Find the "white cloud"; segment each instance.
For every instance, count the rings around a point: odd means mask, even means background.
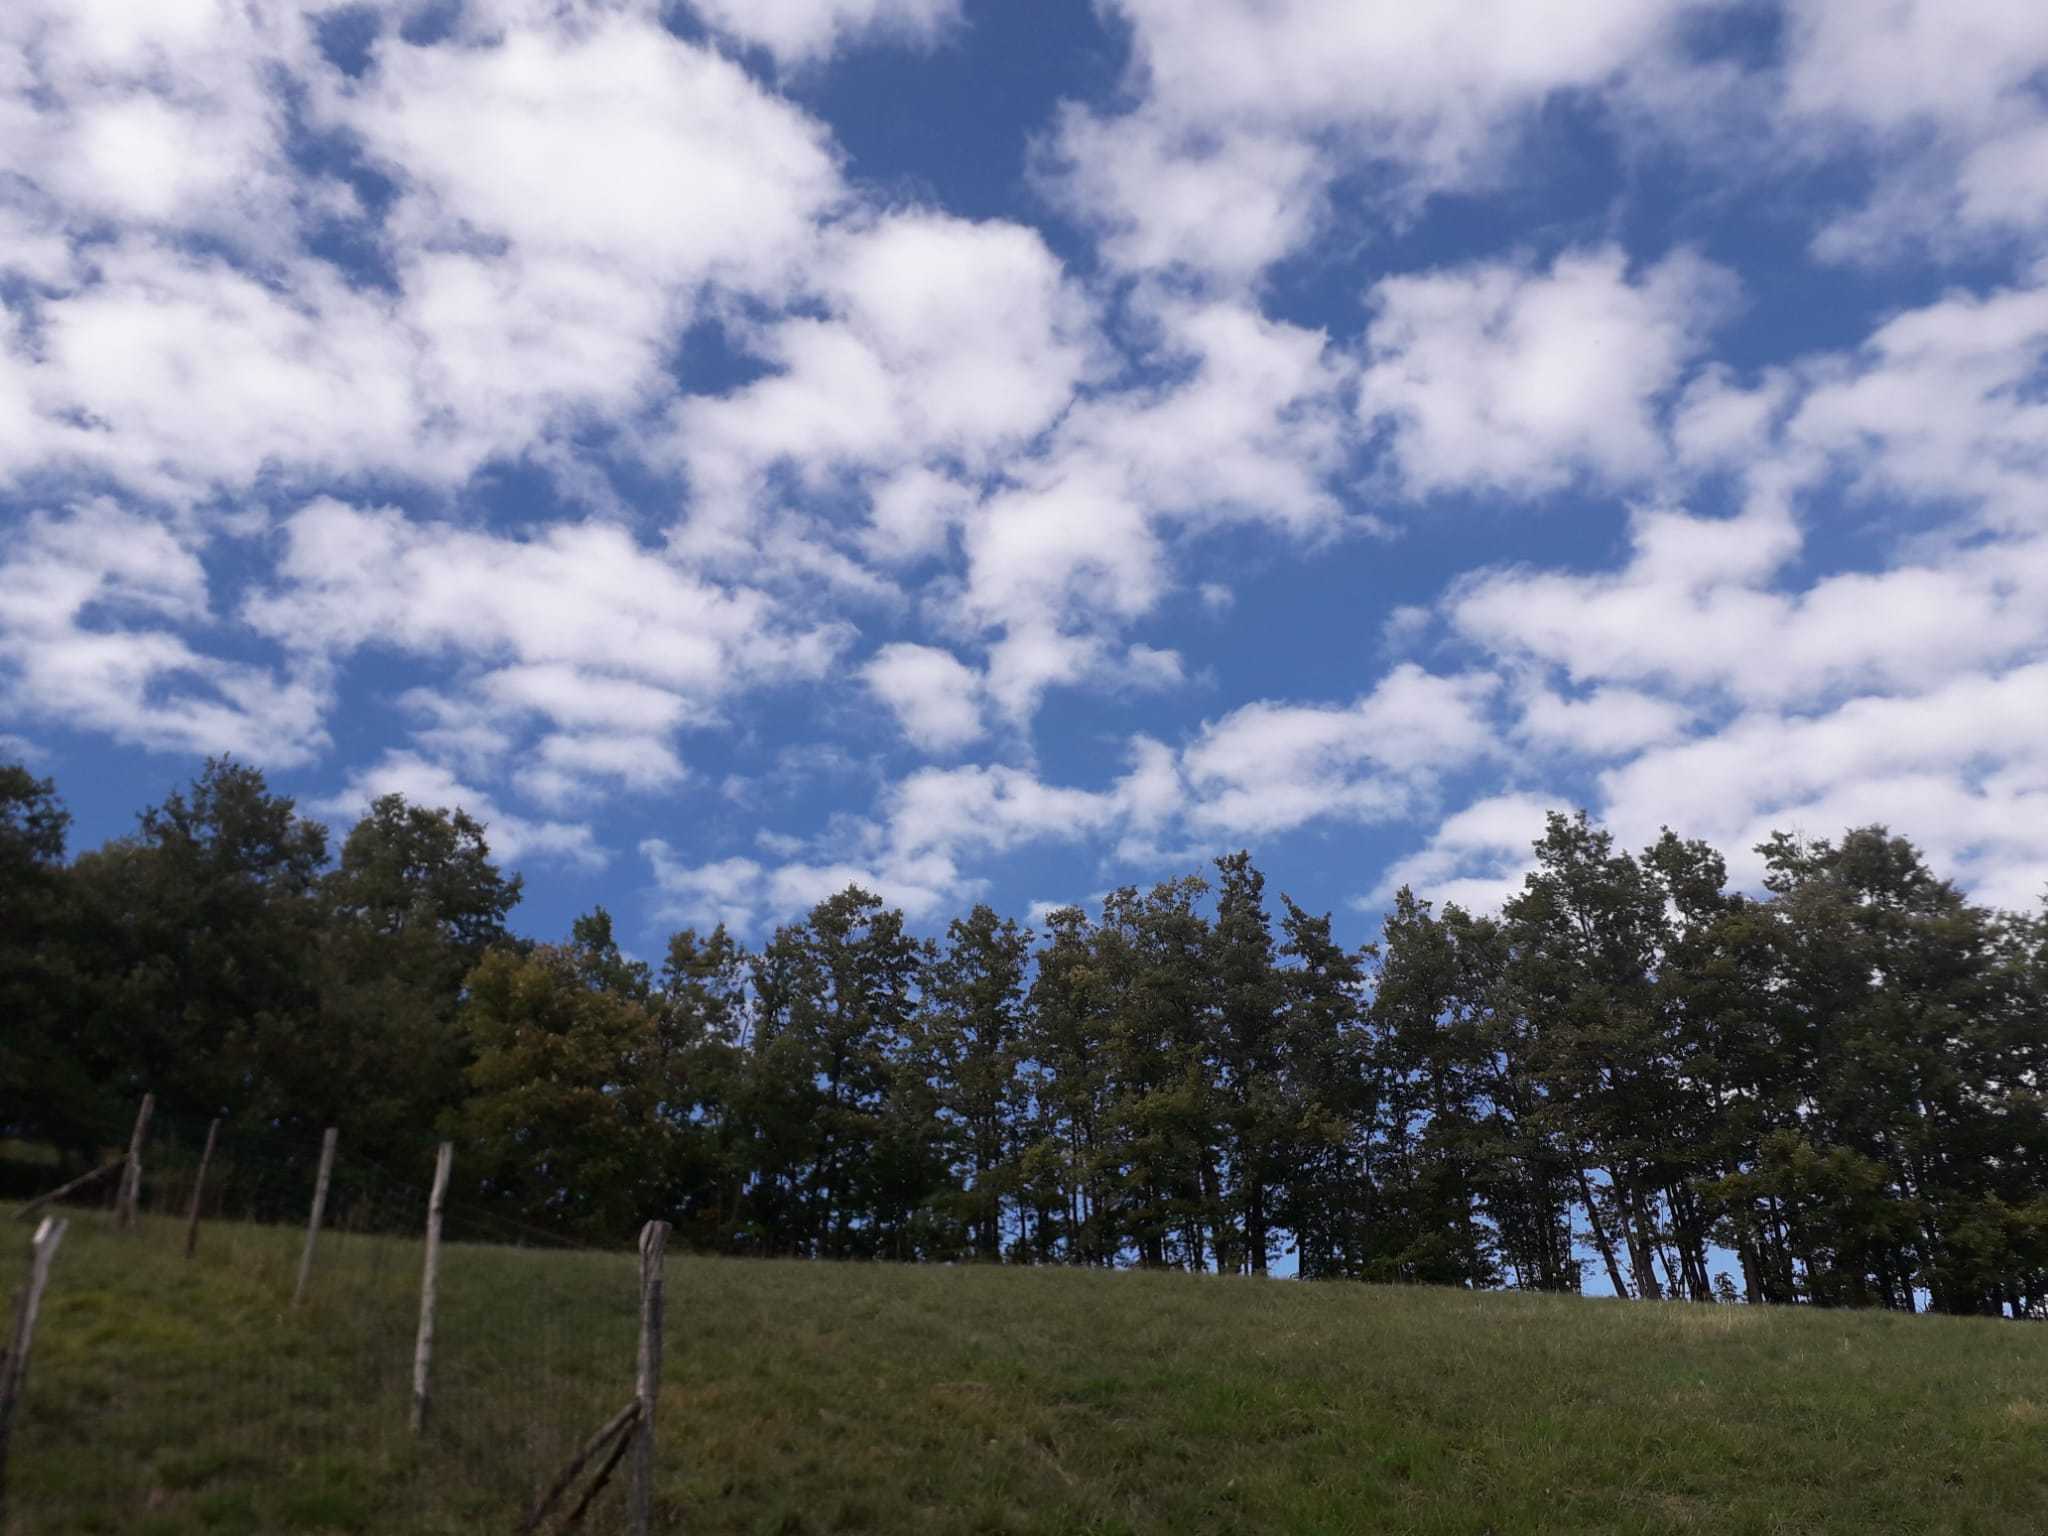
[[[1439,905],[1454,903],[1473,913],[1493,913],[1521,888],[1524,877],[1535,867],[1533,847],[1542,835],[1549,811],[1572,809],[1568,799],[1541,794],[1507,793],[1476,801],[1442,820],[1422,850],[1391,865],[1374,891],[1356,905],[1375,914],[1385,908],[1402,886]]]
[[[1890,318],[1853,354],[1817,359],[1804,370],[1808,389],[1782,430],[1793,473],[1813,473],[1813,460],[1841,465],[1862,494],[1968,509],[2002,529],[2048,528],[2048,454],[2048,401],[2038,388],[2044,358],[2048,358],[2048,261],[2018,284],[1979,295],[1958,292]]]
[[[717,553],[739,548],[771,492],[768,471],[789,464],[809,489],[823,488],[837,475],[896,477],[872,538],[884,552],[921,553],[931,548],[933,504],[948,501],[949,480],[933,472],[935,463],[981,476],[1045,428],[1068,404],[1091,364],[1090,310],[1037,233],[1011,222],[975,222],[910,211],[844,225],[824,237],[806,285],[827,313],[787,315],[748,336],[750,347],[775,370],[759,381],[727,395],[690,397],[677,410],[675,450],[687,465],[695,495],[678,547]]]
[[[363,79],[349,81],[321,61],[297,10],[181,1],[143,7],[97,2],[91,7],[18,4],[0,22],[0,168],[16,186],[0,226],[0,268],[32,279],[33,348],[0,333],[0,435],[12,477],[53,466],[106,474],[150,497],[185,501],[281,475],[338,480],[389,472],[446,485],[588,419],[630,420],[674,390],[662,364],[709,290],[781,298],[812,251],[816,223],[844,199],[825,129],[711,50],[678,41],[648,9],[470,6],[456,40],[416,45],[387,27]],[[299,93],[308,126],[357,144],[401,189],[394,207],[372,221],[345,182],[306,175],[287,157],[286,93]],[[307,239],[337,217],[361,246],[378,251],[391,288],[354,283],[306,249]]]
[[[1407,7],[1361,6],[1349,0],[1221,0],[1198,6],[1178,0],[1112,0],[1108,8],[1130,27],[1132,111],[1113,116],[1072,108],[1062,117],[1053,157],[1066,171],[1054,177],[1069,204],[1104,229],[1111,257],[1138,267],[1187,266],[1241,279],[1300,245],[1313,228],[1326,186],[1350,168],[1372,165],[1391,177],[1390,196],[1400,204],[1432,191],[1481,185],[1496,177],[1531,114],[1558,92],[1606,88],[1635,69],[1662,72],[1685,0],[1533,0],[1511,5],[1459,0]]]
[[[1395,667],[1372,691],[1346,707],[1259,702],[1245,705],[1204,729],[1183,755],[1182,768],[1195,796],[1187,815],[1191,828],[1206,834],[1269,835],[1324,818],[1384,820],[1416,810],[1439,775],[1468,766],[1491,751],[1495,737],[1485,709],[1498,684],[1489,674],[1437,677],[1408,662]]]
[[[1648,842],[1663,824],[1712,842],[1728,856],[1733,877],[1754,883],[1763,871],[1752,847],[1774,829],[1832,837],[1848,826],[1882,821],[1919,844],[1939,869],[1956,873],[1981,900],[2022,909],[2036,905],[2048,880],[2048,664],[2038,661],[1998,673],[1961,676],[1918,695],[1856,698],[1806,717],[1759,709],[1739,716],[1709,738],[1651,751],[1601,777],[1606,817],[1629,843]]]
[[[690,702],[672,691],[628,678],[594,674],[560,661],[501,668],[478,679],[477,690],[494,703],[507,709],[529,710],[567,727],[663,733],[694,717]]]
[[[1539,685],[1523,694],[1516,728],[1519,735],[1537,745],[1594,757],[1617,757],[1670,741],[1681,734],[1690,716],[1680,704],[1633,689],[1607,686],[1596,687],[1583,698],[1571,698]]]
[[[1707,690],[1747,702],[1806,702],[1848,689],[1925,689],[1959,673],[2018,659],[2048,643],[2048,540],[2004,541],[1871,573],[1844,572],[1819,578],[1803,590],[1783,591],[1769,585],[1800,547],[1799,533],[1782,514],[1755,511],[1733,519],[1696,518],[1673,512],[1641,512],[1634,523],[1635,554],[1620,571],[1587,576],[1520,569],[1482,575],[1459,586],[1447,603],[1452,622],[1465,636],[1504,656],[1528,658],[1561,668],[1576,683],[1624,682],[1690,693]]]
[[[272,580],[245,601],[245,622],[300,655],[332,664],[368,647],[480,669],[455,697],[420,689],[408,697],[427,722],[416,740],[439,758],[491,772],[513,761],[516,729],[535,716],[555,727],[517,763],[516,783],[537,799],[556,806],[615,786],[645,792],[678,784],[684,769],[668,740],[678,728],[712,723],[729,693],[786,680],[816,678],[833,664],[849,637],[845,627],[828,621],[800,629],[786,622],[773,600],[753,590],[707,583],[614,524],[560,524],[524,540],[321,498],[289,517]]]
[[[499,675],[486,685],[517,707],[540,708],[565,725],[593,724],[606,717],[652,725],[664,710],[654,691],[668,692],[676,718],[704,712],[724,693],[747,682],[821,674],[847,638],[841,625],[788,628],[771,600],[756,591],[707,584],[616,526],[599,522],[551,525],[529,540],[408,519],[393,508],[365,510],[321,498],[288,518],[275,586],[249,601],[245,617],[258,629],[306,651],[339,655],[371,644],[420,654],[510,660],[522,669]],[[597,680],[587,693],[574,687],[588,676]]]
[[[949,652],[921,645],[897,643],[884,646],[862,670],[867,685],[894,713],[907,738],[927,752],[944,752],[959,749],[984,735],[979,699],[981,678]]]
[[[1245,282],[1304,243],[1323,215],[1328,169],[1313,144],[1292,136],[1252,130],[1222,137],[1198,127],[1177,127],[1155,112],[1106,118],[1070,103],[1036,167],[1038,180],[1095,226],[1101,252],[1119,267],[1141,271],[1182,271],[1216,276],[1230,282]]]
[[[539,740],[531,760],[521,764],[513,780],[524,794],[547,805],[562,806],[588,796],[594,782],[616,784],[642,793],[675,786],[686,776],[681,761],[665,742],[654,736],[608,733],[552,733]]]
[[[371,73],[359,84],[324,75],[323,111],[355,132],[407,189],[397,222],[408,235],[476,246],[478,238],[506,240],[514,253],[543,264],[571,258],[592,276],[605,271],[670,290],[715,276],[747,289],[775,283],[807,249],[814,217],[840,197],[839,175],[822,126],[764,90],[731,61],[680,40],[651,18],[596,7],[522,18],[486,45],[411,44],[400,35],[381,38]],[[636,296],[622,289],[614,301],[631,306]]]
[[[714,29],[740,42],[765,49],[784,67],[815,62],[868,33],[928,47],[960,20],[960,0],[691,0],[691,5]]]
[[[1824,258],[1881,261],[1914,241],[1951,254],[1988,235],[2048,233],[2048,159],[2040,153],[2048,130],[2048,102],[2038,90],[2041,71],[2048,68],[2048,14],[2039,6],[2007,0],[1894,0],[1877,7],[1855,0],[1790,0],[1781,111],[1786,139],[1809,153],[1816,133],[1830,134],[1843,149],[1868,155],[1877,172],[1868,202],[1827,224],[1814,244]]]
[[[658,892],[654,914],[659,920],[705,924],[724,923],[742,931],[752,931],[766,922],[796,917],[813,905],[852,884],[860,885],[917,919],[936,913],[950,894],[953,871],[941,869],[939,884],[918,880],[915,870],[898,875],[851,863],[816,864],[792,862],[769,868],[750,858],[736,857],[697,866],[688,865],[661,839],[647,839],[640,846],[653,871]]]
[[[265,765],[288,766],[306,762],[328,743],[321,720],[329,699],[325,670],[316,660],[277,672],[263,666],[205,656],[177,632],[212,624],[207,576],[195,550],[159,523],[105,502],[90,502],[61,515],[33,514],[16,530],[0,569],[0,698],[12,714],[94,731],[155,750],[231,753]]]
[[[1375,286],[1359,408],[1365,423],[1388,429],[1393,464],[1410,495],[1462,488],[1496,488],[1527,495],[1560,488],[1579,473],[1622,486],[1651,477],[1665,460],[1658,406],[1735,298],[1734,274],[1694,255],[1681,252],[1631,276],[1623,251],[1611,246],[1563,254],[1544,272],[1505,262],[1385,279]]]
[[[459,781],[445,766],[409,751],[389,751],[376,763],[350,773],[345,790],[310,807],[316,812],[338,820],[359,816],[374,799],[396,792],[415,805],[464,810],[484,825],[491,850],[496,857],[514,864],[528,859],[561,861],[592,869],[604,868],[610,858],[588,823],[525,818],[502,811],[488,793]]]
[[[1087,842],[1123,829],[1155,829],[1176,812],[1184,790],[1168,748],[1141,738],[1132,743],[1130,771],[1100,791],[1045,784],[1025,770],[997,764],[922,769],[885,788],[873,820],[847,820],[811,843],[778,836],[757,841],[782,861],[771,866],[744,856],[691,865],[665,841],[650,838],[640,849],[653,868],[664,917],[695,922],[723,921],[747,929],[792,916],[852,882],[873,890],[918,919],[975,895],[982,884],[963,867],[972,857],[1002,854],[1038,842]]]
[[[1172,584],[1168,538],[1243,523],[1272,526],[1305,541],[1376,525],[1347,515],[1329,483],[1344,463],[1348,430],[1340,399],[1347,375],[1321,333],[1267,319],[1243,304],[1152,298],[1143,312],[1155,334],[1147,361],[1171,380],[1158,386],[1094,395],[1069,409],[1037,455],[1011,464],[1008,483],[964,516],[961,534],[967,569],[951,617],[964,630],[995,633],[988,669],[990,695],[1008,715],[1026,719],[1046,688],[1096,676],[1119,677],[1109,636],[1150,612]]]
[[[110,474],[149,496],[185,500],[212,484],[246,484],[274,465],[344,477],[381,464],[435,473],[474,463],[479,444],[451,423],[430,424],[416,373],[417,352],[383,298],[350,289],[333,271],[316,265],[300,271],[288,294],[214,257],[187,254],[134,235],[94,250],[89,276],[38,304],[38,352],[0,359],[27,414],[5,430],[21,450],[5,473],[74,465]]]
[[[142,6],[120,0],[17,0],[0,14],[0,173],[21,177],[53,200],[57,226],[84,233],[103,225],[198,229],[265,256],[280,254],[298,190],[281,152],[286,117],[265,76],[266,66],[287,66],[304,60],[307,36],[296,6],[235,6],[206,0],[166,0]]]
[[[1738,881],[1761,876],[1753,846],[1775,828],[1832,837],[1849,825],[1881,820],[1921,842],[1938,866],[1956,871],[1982,900],[2027,906],[2048,876],[2048,843],[2036,835],[2048,779],[2048,528],[2041,513],[2048,484],[2037,383],[2048,327],[2040,280],[1981,296],[1956,294],[1885,320],[1860,349],[1786,364],[1749,386],[1723,372],[1703,379],[1678,412],[1677,440],[1687,458],[1737,470],[1748,496],[1740,515],[1712,518],[1654,506],[1635,513],[1631,555],[1619,570],[1589,575],[1527,568],[1478,573],[1454,585],[1443,607],[1457,633],[1521,675],[1519,732],[1534,743],[1619,759],[1598,776],[1600,809],[1627,843],[1648,842],[1663,824],[1721,847]],[[1878,508],[1908,534],[1876,569],[1827,569],[1828,545],[1807,539],[1796,514],[1823,505],[1822,493]],[[1913,537],[1916,506],[1938,514],[1937,532]],[[1543,680],[1553,668],[1581,692],[1568,701]]]

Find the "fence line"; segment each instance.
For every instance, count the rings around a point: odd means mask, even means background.
[[[540,1519],[567,1514],[558,1529],[646,1530],[652,1505],[654,1404],[660,1388],[662,1270],[668,1224],[650,1223],[637,1250],[592,1247],[520,1221],[456,1190],[452,1143],[436,1148],[431,1185],[403,1178],[339,1147],[339,1128],[326,1128],[315,1159],[309,1137],[273,1127],[179,1120],[146,1101],[126,1154],[93,1173],[123,1170],[109,1213],[78,1206],[94,1174],[71,1179],[30,1203],[38,1208],[72,1201],[71,1257],[43,1323],[49,1370],[14,1430],[14,1536],[40,1536],[91,1524],[120,1529],[186,1485],[233,1474],[240,1497],[277,1498],[330,1462],[352,1465],[366,1513],[330,1521],[341,1528],[401,1528],[405,1509],[434,1510],[435,1527],[512,1530],[535,1505],[538,1482],[585,1444],[582,1437],[627,1389],[627,1351],[638,1323],[628,1418],[578,1462]],[[183,1333],[229,1305],[242,1310],[236,1330],[208,1326],[187,1340],[188,1357],[166,1358],[156,1317]],[[99,1326],[75,1329],[65,1300],[76,1286],[82,1297]],[[122,1389],[110,1402],[95,1396],[110,1366]],[[539,1247],[562,1257],[537,1265],[515,1251]],[[294,1210],[305,1223],[298,1253],[290,1252]],[[212,1388],[196,1403],[189,1389],[196,1373]]]

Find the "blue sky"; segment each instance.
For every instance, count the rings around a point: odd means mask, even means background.
[[[1020,914],[1252,848],[1274,884],[1364,939],[1397,884],[1485,907],[1517,883],[1545,806],[1586,804],[1634,844],[1666,825],[1718,843],[1747,882],[1764,832],[1888,821],[1989,902],[2031,906],[2048,874],[2048,9],[1996,0],[1358,5],[1337,0],[544,0],[335,6],[15,0],[0,23],[0,742],[58,780],[89,846],[219,751],[252,761],[339,832],[376,792],[469,806],[529,882],[521,926],[547,936],[600,900],[643,953],[671,927],[725,920],[754,935],[855,878],[932,924],[979,898]]]

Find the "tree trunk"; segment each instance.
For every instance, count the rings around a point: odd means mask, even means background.
[[[1582,1166],[1576,1170],[1583,1204],[1586,1208],[1595,1242],[1617,1296],[1622,1299],[1631,1299],[1631,1293],[1622,1276],[1613,1247],[1605,1231],[1586,1170]]]

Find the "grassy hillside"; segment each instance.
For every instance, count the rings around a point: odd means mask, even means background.
[[[674,1530],[693,1532],[1118,1532],[2039,1531],[2048,1528],[2048,1330],[1975,1321],[1608,1302],[1124,1273],[830,1266],[672,1258],[668,1344],[661,1426],[661,1498]],[[453,1246],[445,1275],[440,1414],[423,1448],[404,1433],[418,1245],[341,1235],[329,1241],[309,1306],[289,1312],[293,1234],[216,1226],[188,1267],[169,1228],[124,1238],[82,1221],[58,1260],[15,1447],[11,1536],[64,1532],[508,1532],[534,1483],[629,1394],[635,1318],[630,1258]],[[25,1229],[10,1228],[0,1280],[12,1294]],[[610,1493],[595,1529],[616,1529],[618,1498]]]

